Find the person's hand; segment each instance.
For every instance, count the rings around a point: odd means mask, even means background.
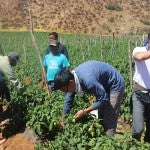
[[[84,110],[81,110],[79,111],[75,114],[73,118],[78,119],[84,116]]]
[[[60,127],[62,129],[64,129],[64,122],[61,122]]]

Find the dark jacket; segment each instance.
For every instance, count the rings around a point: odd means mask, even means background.
[[[68,52],[66,46],[59,42],[59,47],[58,52],[64,54],[67,58],[68,60]],[[50,45],[49,45],[46,50],[46,54],[45,55],[49,54],[50,51],[51,53]]]

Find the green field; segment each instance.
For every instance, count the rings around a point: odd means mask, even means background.
[[[102,127],[99,123],[99,120],[92,120],[88,118],[75,122],[72,121],[73,115],[77,110],[90,105],[89,103],[85,103],[78,97],[75,98],[74,106],[67,118],[65,122],[65,128],[63,132],[59,128],[60,120],[62,108],[65,97],[64,93],[58,91],[50,94],[49,97],[46,90],[38,84],[41,77],[42,68],[39,60],[39,56],[34,46],[29,32],[0,32],[0,41],[1,47],[0,51],[4,56],[10,51],[15,51],[19,53],[21,57],[21,63],[14,68],[16,75],[27,87],[27,91],[21,96],[10,83],[10,85],[12,101],[9,103],[4,100],[4,105],[8,106],[9,116],[7,117],[11,118],[11,123],[9,124],[1,131],[5,137],[8,137],[15,134],[23,127],[28,126],[32,128],[39,136],[45,140],[45,144],[37,144],[36,149],[78,150],[105,150],[103,149],[112,150],[141,150],[150,149],[150,144],[142,143],[135,141],[131,141],[131,135],[130,130],[127,132],[122,132],[122,135],[118,135],[114,138],[106,137]],[[83,62],[89,60],[97,60],[104,61],[114,66],[121,73],[125,80],[126,85],[125,92],[121,108],[121,116],[127,121],[131,122],[132,118],[130,112],[130,98],[132,90],[132,76],[134,72],[134,64],[131,58],[131,54],[134,47],[142,45],[142,37],[129,36],[113,37],[90,35],[60,34],[60,41],[66,45],[69,53],[69,60],[71,65],[71,69]],[[42,59],[49,43],[48,34],[47,32],[36,32],[35,35],[36,42]],[[88,98],[91,95],[87,95]]]

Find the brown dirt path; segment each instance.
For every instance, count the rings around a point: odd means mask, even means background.
[[[26,136],[21,133],[17,134],[16,135],[9,138],[3,143],[0,145],[0,150],[34,150],[35,142],[32,140],[26,137]],[[2,136],[0,133],[0,137]]]
[[[11,137],[10,137],[7,139],[2,143],[1,142],[3,140],[2,133],[0,133],[0,146],[0,150],[34,150],[35,144],[35,140],[29,137],[25,134],[23,133],[19,133]],[[7,119],[0,122],[0,129],[4,128],[5,126],[6,123],[7,125]],[[3,107],[3,111],[6,110],[6,107]]]

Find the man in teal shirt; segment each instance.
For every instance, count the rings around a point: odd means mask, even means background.
[[[46,75],[46,77],[49,89],[51,91],[53,90],[54,82],[53,83],[55,75],[55,74],[59,72],[60,71],[65,68],[65,69],[69,69],[70,65],[70,64],[66,56],[58,51],[59,46],[57,42],[54,41],[50,43],[51,52],[44,57],[43,66],[44,64]],[[43,77],[42,81],[44,79]]]

